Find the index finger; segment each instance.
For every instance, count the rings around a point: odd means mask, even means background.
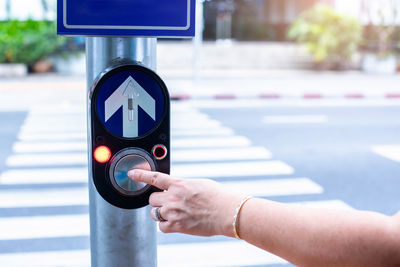
[[[162,190],[167,190],[171,184],[173,180],[174,179],[170,176],[166,174],[158,172],[155,172],[138,169],[133,169],[135,170],[129,170],[127,174],[129,178],[133,179],[134,181],[143,182],[154,186]]]

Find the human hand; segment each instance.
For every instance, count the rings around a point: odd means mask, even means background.
[[[232,223],[235,209],[242,199],[242,196],[231,193],[225,190],[222,185],[214,181],[206,179],[182,179],[174,178],[166,174],[135,169],[128,172],[128,176],[135,181],[150,184],[164,191],[153,193],[150,197],[149,202],[153,209],[151,213],[155,221],[154,209],[159,207],[159,214],[163,220],[159,222],[159,227],[162,232],[167,233],[177,232],[181,233],[201,236],[224,235],[233,237]]]

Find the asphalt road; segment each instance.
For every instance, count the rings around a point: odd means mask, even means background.
[[[12,147],[13,143],[17,140],[17,134],[28,112],[19,111],[21,112],[8,112],[2,111],[4,112],[0,112],[0,166],[0,170],[4,170],[6,167],[5,163],[6,159],[12,152]]]
[[[350,106],[339,103],[335,106],[299,106],[281,105],[270,107],[266,105],[261,107],[239,107],[235,106],[215,109],[211,107],[203,110],[212,117],[220,120],[222,124],[232,128],[236,133],[250,138],[253,144],[263,146],[269,149],[276,159],[283,160],[295,169],[295,175],[301,177],[308,177],[324,187],[324,195],[306,197],[311,201],[323,198],[341,199],[352,207],[357,209],[377,211],[389,215],[393,214],[400,210],[400,200],[398,190],[400,186],[400,163],[378,154],[373,151],[373,146],[388,146],[400,144],[400,106]],[[300,197],[279,197],[274,199],[281,201],[297,201]]]
[[[172,163],[176,175],[191,176],[202,175],[240,188],[239,182],[256,185],[280,185],[274,189],[266,187],[255,195],[283,202],[316,204],[329,206],[371,210],[391,215],[400,210],[400,199],[397,192],[400,187],[400,104],[392,101],[354,100],[327,101],[323,100],[272,100],[268,101],[230,100],[173,102],[172,119],[181,118],[172,134],[175,141],[175,155],[181,154]],[[89,240],[86,226],[88,209],[86,201],[80,201],[82,193],[86,194],[86,177],[67,177],[70,181],[59,176],[60,184],[43,177],[48,171],[58,167],[66,172],[84,170],[86,157],[84,133],[84,110],[71,114],[71,108],[67,105],[64,113],[59,113],[67,122],[53,125],[47,121],[58,122],[49,116],[31,109],[19,112],[3,110],[0,114],[0,172],[0,193],[12,192],[15,198],[29,192],[33,198],[12,203],[12,199],[4,199],[10,206],[3,203],[0,209],[0,226],[11,229],[0,234],[0,263],[21,260],[29,262],[31,255],[26,252],[38,253],[37,257],[48,258],[48,266],[56,266],[65,254],[66,260],[83,257],[87,260]],[[194,255],[210,255],[201,258],[200,266],[213,266],[214,257],[226,257],[226,266],[273,266],[279,262],[251,251],[239,258],[243,263],[229,264],[228,259],[236,260],[231,252],[226,255],[224,247],[233,245],[232,250],[242,251],[241,243],[222,237],[200,238],[176,234],[166,235],[158,234],[160,266],[192,266]],[[200,157],[192,162],[187,161],[196,150],[206,152],[214,149],[231,149],[226,159],[222,157],[212,160]],[[70,134],[79,134],[62,140],[68,145],[58,150],[50,145],[55,141],[46,139],[55,127],[60,127],[55,134],[64,134],[73,129]],[[60,196],[69,191],[77,194],[56,204],[40,202],[54,189],[58,190]],[[49,229],[30,231],[29,227],[35,227],[35,217],[40,216]],[[17,176],[14,171],[24,173],[37,172],[41,183],[30,177]],[[179,252],[179,259],[168,256],[168,252],[182,250],[184,245],[188,253]],[[83,230],[79,231],[68,229],[70,222],[76,222]],[[245,156],[235,150],[254,151],[260,154]],[[76,159],[69,164],[64,164],[57,159]],[[205,132],[197,137],[192,135],[192,129]],[[79,265],[66,261],[65,266],[85,266],[85,261]],[[48,251],[67,252],[53,257]],[[11,228],[17,223],[27,228]],[[196,138],[202,138],[202,142],[194,145]],[[60,221],[56,220],[57,215],[65,216]],[[215,173],[205,173],[210,167]],[[73,103],[72,107],[79,106],[83,103]],[[184,142],[193,137],[192,143]],[[242,169],[229,170],[235,168],[242,165]],[[44,123],[39,128],[35,123]],[[37,159],[38,165],[32,164]],[[42,126],[45,131],[39,131]]]

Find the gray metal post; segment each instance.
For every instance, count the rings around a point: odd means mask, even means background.
[[[104,200],[99,194],[94,186],[92,177],[89,177],[90,232],[91,254],[91,263],[92,267],[127,267],[131,266],[140,267],[157,267],[156,226],[150,216],[150,207],[143,208],[135,210],[126,210],[115,207]],[[156,65],[156,38],[137,38],[123,37],[119,38],[97,37],[88,37],[86,42],[87,84],[89,90],[98,74],[99,74],[109,65],[111,61],[117,58],[123,58],[138,61],[147,67],[155,71]],[[91,165],[91,158],[89,155],[89,169]]]
[[[204,21],[203,14],[203,10],[204,0],[196,0],[196,12],[195,35],[193,39],[194,50],[193,51],[194,55],[193,56],[193,72],[194,81],[197,82],[199,81],[201,68],[201,52],[203,40]]]

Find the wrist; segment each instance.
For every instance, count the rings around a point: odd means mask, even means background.
[[[223,235],[229,237],[234,237],[234,232],[233,234],[232,227],[233,219],[235,215],[235,211],[238,205],[239,205],[243,198],[243,196],[239,195],[230,194],[225,197],[224,196],[224,201],[221,202],[218,209],[214,210],[217,212],[215,221],[217,224],[216,234],[219,235]]]
[[[224,210],[224,212],[220,212],[221,218],[220,220],[222,229],[221,230],[221,234],[225,236],[234,238],[235,237],[234,222],[236,219],[236,229],[238,232],[238,220],[240,215],[240,211],[243,207],[245,203],[241,203],[248,197],[246,197],[242,195],[236,195],[229,197],[226,202],[225,205],[221,205]],[[239,206],[241,208],[238,213],[238,211]]]
[[[251,197],[253,196],[248,196],[244,198],[243,198],[241,202],[235,210],[235,214],[233,218],[232,229],[233,232],[235,237],[236,238],[240,240],[242,239],[239,233],[240,223],[239,223],[241,215],[241,211],[243,207],[246,203],[248,201],[253,198]]]

